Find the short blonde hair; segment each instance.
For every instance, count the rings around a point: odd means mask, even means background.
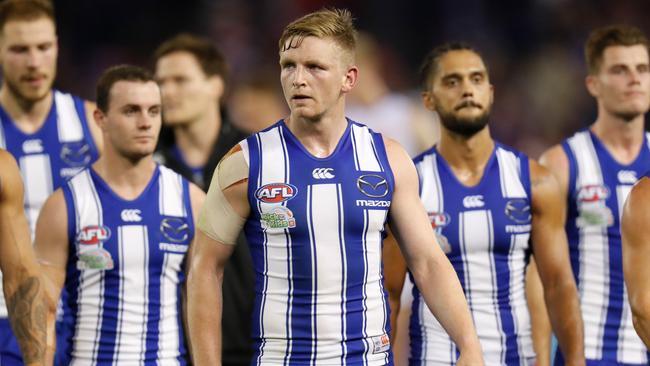
[[[306,15],[290,23],[284,30],[279,41],[279,51],[282,52],[292,48],[299,47],[303,39],[310,36],[321,38],[332,38],[340,47],[354,55],[356,44],[357,31],[354,27],[352,15],[347,9],[328,8],[324,8]]]

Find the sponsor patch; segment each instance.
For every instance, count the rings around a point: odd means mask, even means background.
[[[162,251],[169,252],[182,253],[186,253],[188,249],[188,245],[181,244],[163,243],[159,243],[159,249]]]
[[[114,263],[111,256],[109,252],[104,249],[99,247],[87,249],[82,251],[78,254],[77,269],[82,270],[87,270],[91,269],[96,270],[112,270],[114,267]]]
[[[516,223],[520,224],[524,224],[530,222],[531,218],[531,210],[529,205],[528,200],[522,198],[512,199],[506,202],[505,211],[506,216]]]
[[[257,189],[255,193],[256,198],[260,201],[266,203],[279,203],[284,202],[293,198],[297,193],[297,189],[294,185],[285,183],[272,183],[263,186]]]
[[[452,249],[452,248],[446,236],[440,233],[436,232],[435,235],[436,235],[436,239],[442,251],[446,254],[447,254],[451,253]]]
[[[165,217],[161,222],[160,227],[160,231],[164,238],[174,243],[179,243],[187,241],[190,236],[190,229],[188,224],[185,219],[176,217]]]
[[[447,213],[443,212],[427,212],[431,225],[433,229],[443,228],[447,226],[450,222],[451,218]]]
[[[110,230],[104,226],[91,225],[83,228],[78,232],[76,238],[76,242],[81,245],[98,245],[110,238],[111,234]]]
[[[70,142],[62,144],[60,153],[60,157],[68,166],[75,167],[82,167],[87,165],[92,159],[90,146],[84,141],[77,142]]]
[[[373,352],[374,354],[381,353],[388,351],[390,348],[390,340],[388,335],[387,334],[383,334],[383,335],[372,337],[371,339],[373,346]]]
[[[273,207],[270,212],[261,213],[261,224],[262,228],[266,230],[273,229],[287,229],[296,227],[296,221],[293,214],[291,210],[283,206]]]
[[[389,208],[391,203],[391,201],[383,200],[356,200],[356,206],[361,207],[370,207],[385,208]]]
[[[367,196],[374,198],[378,198],[385,197],[388,193],[389,188],[387,181],[383,176],[376,174],[366,174],[358,177],[357,180],[357,186],[358,190]]]
[[[599,227],[607,227],[613,225],[614,221],[614,217],[612,211],[606,206],[606,201],[610,194],[608,187],[601,185],[588,185],[580,188],[577,194],[578,216],[576,219],[576,226],[579,228],[594,226]]]

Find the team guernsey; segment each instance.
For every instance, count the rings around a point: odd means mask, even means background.
[[[414,159],[420,180],[420,196],[437,236],[438,241],[457,273],[469,305],[482,348],[486,365],[532,365],[535,357],[531,338],[530,319],[527,307],[524,285],[524,275],[530,252],[529,243],[531,228],[531,194],[528,158],[523,154],[497,144],[485,168],[482,179],[476,186],[468,187],[459,182],[446,162],[434,147]],[[409,328],[411,343],[411,352],[409,361],[410,365],[455,365],[459,355],[458,349],[440,324],[429,311],[419,290],[414,286],[411,318]]]
[[[389,308],[383,282],[381,255],[385,224],[392,197],[394,182],[381,135],[373,132],[365,126],[349,120],[348,125],[333,153],[328,158],[317,158],[310,154],[282,121],[240,142],[249,163],[248,195],[252,212],[244,227],[249,242],[256,273],[256,299],[253,317],[253,336],[255,343],[254,364],[301,365],[324,364],[351,365],[392,365],[389,337]]]
[[[72,341],[68,354],[71,365],[186,365],[187,352],[181,318],[181,285],[184,280],[183,267],[188,246],[193,239],[194,229],[187,181],[179,175],[164,167],[158,165],[149,183],[139,198],[129,201],[121,198],[91,169],[84,170],[69,181],[63,188],[68,217],[69,253],[65,285],[69,293],[68,304],[73,317]]]
[[[631,313],[623,277],[620,218],[625,200],[633,185],[650,167],[650,154],[649,135],[645,133],[642,148],[635,161],[628,165],[622,165],[613,158],[599,139],[587,129],[565,140],[562,145],[569,162],[568,211],[566,227],[573,270],[580,296],[585,338],[585,355],[588,360],[599,361],[608,365],[617,364],[647,364],[648,360],[645,347],[633,328]],[[562,361],[559,354],[558,362]]]

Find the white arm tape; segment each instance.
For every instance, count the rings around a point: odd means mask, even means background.
[[[247,220],[237,214],[223,193],[223,190],[238,182],[248,178],[248,165],[245,160],[243,151],[239,150],[227,156],[220,162],[215,170],[205,201],[200,213],[197,226],[206,235],[214,240],[227,245],[235,245],[239,234]]]

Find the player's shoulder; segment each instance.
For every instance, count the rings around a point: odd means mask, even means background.
[[[413,161],[416,165],[426,159],[434,156],[438,153],[437,150],[436,145],[434,145],[417,155],[413,158]]]
[[[540,155],[539,162],[542,165],[552,170],[562,171],[566,171],[568,169],[569,161],[563,142],[552,146],[546,150]]]

